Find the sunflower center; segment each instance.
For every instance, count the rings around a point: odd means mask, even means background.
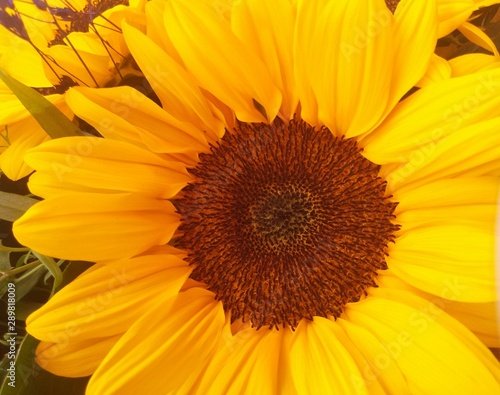
[[[286,182],[282,184],[275,183],[264,185],[249,199],[242,199],[248,208],[241,213],[247,217],[240,230],[258,247],[259,244],[268,249],[285,254],[289,253],[291,248],[295,248],[302,244],[307,237],[307,234],[315,220],[314,208],[318,205],[317,198],[305,187],[294,183]]]
[[[178,244],[188,251],[188,260],[194,267],[191,278],[206,283],[230,314],[232,322],[239,319],[257,328],[288,326],[295,328],[302,319],[311,319],[315,316],[339,317],[346,303],[357,301],[374,282],[377,270],[386,269],[385,257],[388,243],[394,240],[394,233],[399,227],[391,222],[396,205],[385,196],[385,183],[378,175],[379,167],[364,158],[355,141],[334,137],[326,127],[318,130],[301,121],[292,121],[286,124],[278,120],[270,125],[241,123],[236,130],[227,133],[210,154],[201,154],[198,166],[190,171],[196,180],[183,189],[182,197],[174,202],[182,218]]]

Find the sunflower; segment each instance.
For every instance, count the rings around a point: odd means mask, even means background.
[[[0,39],[2,43],[0,66],[12,76],[30,86],[37,88],[49,88],[56,91],[64,91],[67,87],[75,84],[87,86],[102,86],[112,78],[113,73],[120,73],[120,65],[127,54],[119,26],[122,19],[127,16],[129,23],[140,25],[142,3],[138,0],[132,0],[130,6],[128,0],[108,0],[92,2],[85,0],[72,0],[54,1],[46,0],[22,2],[14,0],[1,9]],[[70,79],[72,83],[61,81],[63,77]]]
[[[41,93],[69,118],[74,117],[64,100],[64,94],[70,86],[78,85],[97,87],[107,85],[114,86],[120,84],[127,75],[134,72],[127,62],[128,53],[119,26],[123,17],[136,26],[142,26],[143,13],[139,11],[142,6],[141,1],[134,1],[128,7],[128,1],[118,0],[101,1],[94,3],[86,1],[13,1],[0,8],[0,68],[8,74],[26,85],[35,89]],[[23,156],[27,149],[34,147],[50,138],[4,83],[0,81],[0,94],[2,98],[2,109],[0,115],[0,167],[5,175],[13,180],[17,180],[33,172],[23,161]]]
[[[23,244],[45,255],[98,262],[27,319],[27,331],[40,340],[37,363],[54,374],[75,377],[91,375],[88,394],[185,393],[213,394],[402,393],[444,394],[495,393],[500,390],[500,365],[486,347],[499,344],[491,308],[495,304],[494,233],[499,174],[500,67],[487,67],[413,88],[426,72],[439,34],[436,2],[402,1],[393,15],[382,1],[279,1],[245,0],[234,2],[150,1],[146,6],[146,33],[126,23],[121,24],[128,47],[156,93],[161,106],[131,87],[98,88],[72,87],[65,98],[76,115],[95,127],[104,137],[74,137],[48,141],[26,154],[26,162],[36,170],[29,180],[30,191],[44,199],[13,224],[15,236]],[[471,324],[483,343],[466,326],[476,313],[484,325]]]

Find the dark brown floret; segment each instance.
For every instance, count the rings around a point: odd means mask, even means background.
[[[387,6],[392,13],[394,13],[400,1],[401,0],[385,0]]]
[[[358,301],[368,287],[373,286],[377,269],[386,269],[385,258],[387,247],[398,227],[391,222],[396,205],[385,196],[385,183],[378,175],[378,166],[364,158],[355,141],[336,137],[327,129],[316,130],[301,120],[286,124],[278,120],[271,124],[239,124],[238,129],[227,133],[210,154],[201,154],[199,165],[191,171],[196,180],[183,189],[182,198],[174,202],[182,217],[179,244],[188,251],[188,261],[195,266],[191,278],[205,282],[231,315],[231,320],[241,319],[257,327],[296,327],[302,318],[311,319],[315,316],[340,316],[346,303]]]

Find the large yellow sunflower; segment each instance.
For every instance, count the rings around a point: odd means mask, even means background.
[[[496,393],[500,390],[500,365],[485,346],[498,345],[495,320],[494,232],[500,170],[500,68],[494,66],[427,84],[419,90],[410,90],[425,75],[439,33],[436,2],[402,0],[393,16],[383,1],[247,0],[233,2],[153,0],[146,5],[147,31],[122,23],[126,44],[161,101],[161,107],[129,86],[104,89],[73,87],[65,96],[71,109],[106,137],[76,137],[49,141],[28,152],[26,162],[36,170],[29,183],[31,191],[44,199],[13,224],[19,242],[49,256],[98,262],[27,319],[29,333],[41,340],[36,361],[55,374],[75,377],[91,375],[88,394],[223,394]],[[471,324],[475,313],[484,325]]]

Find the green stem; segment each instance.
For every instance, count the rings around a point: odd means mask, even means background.
[[[62,272],[57,263],[52,258],[38,253],[34,251],[32,251],[35,256],[40,260],[49,271],[54,278],[54,284],[53,289],[57,289],[61,283],[62,281],[63,275],[62,277]]]
[[[25,252],[29,251],[29,248],[18,248],[5,246],[1,244],[0,245],[0,251],[13,252]]]
[[[16,281],[20,282],[26,278],[30,277],[32,275],[37,271],[45,267],[44,265],[40,265],[25,273],[21,276],[16,279]]]
[[[42,263],[38,260],[33,262],[32,262],[11,270],[4,272],[3,273],[2,278],[11,276],[24,272],[40,265]]]

